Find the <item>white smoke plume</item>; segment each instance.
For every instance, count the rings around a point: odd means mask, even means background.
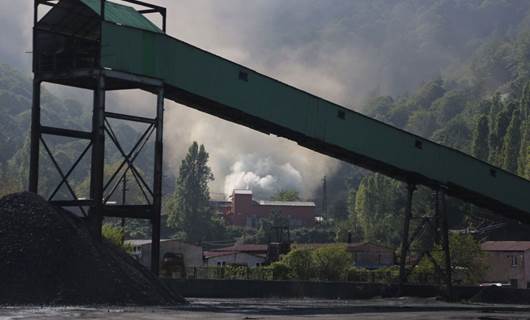
[[[248,189],[253,190],[254,194],[259,198],[268,198],[278,191],[282,188],[290,190],[295,190],[299,192],[303,191],[303,178],[300,172],[289,163],[278,164],[269,157],[264,158],[251,154],[242,156],[231,166],[229,174],[225,177],[224,186],[224,193],[229,194],[235,189]]]

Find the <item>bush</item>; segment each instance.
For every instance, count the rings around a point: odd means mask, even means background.
[[[122,228],[114,226],[115,225],[109,224],[104,224],[102,227],[102,235],[103,237],[111,242],[118,247],[119,247],[128,252],[132,250],[132,247],[124,243],[124,232]]]
[[[347,273],[352,264],[352,255],[347,251],[345,246],[328,246],[326,247],[322,247],[314,250],[313,255],[314,266],[317,274],[320,280],[324,280],[337,281],[346,279]]]
[[[274,262],[268,267],[272,270],[273,280],[289,280],[291,271],[287,265],[282,262]]]
[[[309,280],[315,273],[312,252],[309,250],[300,249],[296,249],[291,251],[280,260],[289,268],[290,272],[290,276],[295,279],[304,280]]]
[[[487,268],[484,258],[484,255],[480,248],[480,243],[470,235],[464,234],[450,234],[450,252],[453,275],[453,281],[468,285],[480,283]],[[411,273],[412,280],[418,282],[439,281],[441,276],[437,273],[433,264],[427,257],[423,257],[419,263]],[[432,255],[437,264],[442,268],[444,267],[444,253],[440,245],[433,247]]]

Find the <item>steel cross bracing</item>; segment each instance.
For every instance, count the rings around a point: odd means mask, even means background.
[[[416,189],[416,185],[410,182],[407,185],[407,199],[403,223],[402,239],[399,258],[399,274],[400,294],[403,294],[404,287],[407,282],[409,276],[417,265],[425,258],[433,265],[439,280],[441,278],[445,287],[447,297],[452,300],[452,275],[451,260],[449,248],[449,233],[446,202],[446,197],[444,191],[438,189],[433,191],[433,215],[418,217],[421,221],[417,225],[413,233],[409,236],[411,220],[415,219],[412,214],[413,196]],[[429,242],[426,248],[423,248],[412,264],[407,263],[411,253],[411,244],[423,234],[432,237]],[[441,245],[443,253],[443,259],[444,265],[441,267],[432,255],[435,244]]]
[[[53,169],[61,176],[59,182],[47,197],[49,202],[59,207],[78,208],[97,236],[101,236],[101,225],[104,217],[147,219],[151,221],[152,229],[152,245],[151,270],[158,275],[159,264],[160,223],[162,176],[164,89],[163,82],[157,79],[110,70],[101,67],[98,50],[94,51],[95,56],[87,60],[85,56],[78,57],[75,52],[85,51],[92,52],[95,44],[100,47],[99,40],[84,38],[88,31],[79,35],[75,33],[88,27],[78,27],[70,34],[49,26],[39,24],[38,5],[45,5],[64,12],[61,19],[57,19],[58,24],[75,24],[75,15],[80,14],[82,19],[90,17],[86,8],[79,5],[80,0],[71,0],[65,5],[61,1],[35,0],[34,31],[34,71],[31,131],[29,191],[39,193],[39,166],[41,145],[53,165]],[[91,132],[41,125],[41,85],[46,82],[93,90],[92,128]],[[106,111],[106,91],[137,88],[157,95],[155,118],[149,118]],[[57,160],[51,147],[45,140],[45,136],[55,136],[81,140],[88,142],[69,168],[63,168]],[[109,119],[115,119],[122,121],[147,124],[147,128],[143,131],[131,150],[125,151]],[[72,174],[90,151],[90,194],[88,199],[80,198],[70,180]],[[119,188],[123,187],[122,199],[125,199],[126,186],[124,181],[129,172],[144,197],[144,204],[128,205],[125,200],[118,204],[108,202]],[[154,166],[153,181],[148,183],[134,162],[152,139],[154,135]],[[110,178],[105,182],[105,143],[107,139],[112,142],[123,159],[117,169],[110,173]],[[45,41],[50,37],[54,37],[66,43],[75,43],[72,54],[61,57],[47,55],[49,43]],[[165,29],[165,9],[136,0],[127,0],[127,2],[148,7],[141,14],[157,12],[163,16],[163,29]],[[58,199],[60,191],[65,186],[70,199]],[[104,1],[102,1],[102,19],[104,19]]]

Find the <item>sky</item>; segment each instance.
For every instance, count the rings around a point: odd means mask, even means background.
[[[350,0],[222,0],[152,0],[151,2],[168,8],[168,34],[270,76],[352,109],[358,109],[366,97],[375,94],[394,94],[402,90],[391,77],[394,63],[388,64],[381,52],[384,48],[351,27],[350,22],[359,20]],[[338,161],[301,147],[285,139],[256,132],[252,130],[199,112],[166,100],[164,145],[166,174],[178,175],[178,167],[189,145],[194,141],[204,144],[210,155],[210,162],[215,178],[210,185],[211,192],[230,194],[234,188],[251,188],[263,199],[280,190],[293,189],[299,191],[303,198],[309,199],[319,187],[323,176],[333,174],[339,165]],[[30,76],[31,60],[31,46],[32,0],[0,0],[0,63],[10,64]],[[115,93],[110,100],[115,107],[142,113],[154,106],[152,96],[135,92]],[[52,92],[65,96],[68,91],[60,89]],[[385,31],[386,37],[392,37],[394,31]],[[408,86],[413,87],[418,80],[414,78]],[[407,15],[407,8],[397,7]]]

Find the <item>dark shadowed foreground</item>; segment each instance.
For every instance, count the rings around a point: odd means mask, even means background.
[[[90,305],[94,304],[117,305],[175,305],[185,301],[181,297],[165,287],[150,273],[125,253],[109,243],[96,241],[91,235],[85,223],[64,211],[55,209],[39,196],[29,193],[18,193],[4,197],[0,201],[0,304],[18,305],[22,304],[55,305]]]
[[[342,319],[434,319],[464,319],[471,320],[486,319],[490,320],[495,319],[530,319],[530,308],[522,306],[491,305],[477,304],[450,304],[431,299],[398,298],[400,299],[343,300],[296,299],[193,299],[189,305],[183,305],[176,307],[142,307],[120,308],[112,307],[90,308],[83,307],[71,308],[49,308],[29,307],[7,308],[0,310],[0,319],[19,319],[24,320],[37,319],[41,320],[86,319],[127,320],[131,319],[154,320],[195,319],[219,319],[223,320],[260,319],[317,319],[321,320]]]

